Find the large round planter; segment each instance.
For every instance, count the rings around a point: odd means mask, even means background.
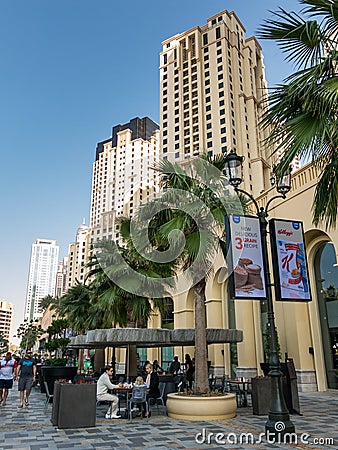
[[[172,418],[179,419],[204,421],[212,420],[229,419],[236,416],[236,398],[234,394],[226,394],[219,396],[212,396],[208,397],[202,396],[188,396],[176,393],[172,393],[167,396],[166,408],[167,407],[168,416]]]

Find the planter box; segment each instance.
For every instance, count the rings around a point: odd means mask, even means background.
[[[271,378],[251,378],[252,388],[252,400],[253,414],[260,415],[267,415],[269,411],[271,404]]]
[[[51,423],[59,428],[70,428],[93,427],[96,425],[96,384],[65,384],[55,383],[52,413]]]
[[[73,381],[78,369],[76,366],[46,366],[42,365],[39,370],[39,373],[41,370],[41,375],[42,377],[40,382],[43,386],[43,381],[47,382],[50,394],[54,394],[54,382],[60,379],[65,379]]]

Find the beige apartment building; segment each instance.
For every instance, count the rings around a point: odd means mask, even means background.
[[[77,232],[76,241],[69,245],[66,282],[68,289],[76,284],[76,280],[83,284],[88,272],[87,264],[89,260],[93,244],[99,241],[108,239],[119,243],[119,227],[115,219],[119,216],[132,216],[134,211],[145,199],[158,191],[157,180],[157,175],[151,167],[159,158],[159,125],[147,117],[141,118],[137,117],[132,119],[127,123],[114,126],[111,137],[97,144],[95,161],[93,165],[90,217],[90,226],[81,224]]]
[[[90,246],[90,230],[88,226],[83,222],[78,228],[75,241],[69,245],[67,261],[66,272],[66,291],[71,287],[75,286],[77,282],[84,283],[86,274],[89,270],[85,267],[88,262]]]
[[[141,119],[137,117],[132,119],[126,124],[113,126],[112,137],[97,144],[96,159],[93,165],[91,204],[90,217],[91,239],[93,243],[106,239],[119,241],[119,227],[115,222],[115,218],[122,215],[127,216],[132,216],[135,210],[146,198],[158,190],[156,172],[151,168],[159,157],[159,126],[147,116]]]
[[[205,25],[196,27],[165,40],[160,57],[161,156],[179,162],[208,151],[214,154],[225,153],[230,149],[235,149],[239,155],[244,156],[244,180],[241,187],[254,196],[263,207],[275,192],[269,182],[272,164],[270,153],[261,145],[264,135],[258,125],[261,115],[260,103],[266,87],[262,50],[255,37],[246,37],[244,28],[234,12],[223,11],[208,19]],[[299,390],[304,391],[331,388],[337,388],[338,350],[338,231],[314,227],[311,220],[311,207],[318,175],[311,163],[300,169],[298,160],[292,179],[292,189],[285,200],[276,200],[271,204],[269,218],[303,221],[312,298],[310,302],[274,302],[277,327],[283,360],[285,354],[294,360],[297,373]],[[227,263],[219,255],[207,284],[207,327],[241,329],[245,333],[241,344],[209,345],[208,352],[212,372],[218,375],[225,374],[249,377],[261,373],[260,363],[264,362],[263,345],[263,336],[266,319],[266,305],[264,301],[254,300],[233,300],[229,297]],[[193,294],[191,290],[174,298],[174,328],[194,328]],[[175,352],[183,359],[185,351],[193,352],[193,348],[176,348]],[[153,318],[151,326],[161,326],[160,318]],[[150,357],[160,356],[153,349]]]
[[[255,37],[246,37],[244,27],[234,12],[224,11],[208,19],[205,25],[196,27],[167,39],[162,43],[163,47],[160,57],[160,104],[161,150],[163,157],[178,161],[196,156],[203,152],[210,152],[214,154],[226,153],[230,148],[246,155],[244,170],[248,175],[245,180],[245,188],[254,195],[259,195],[265,188],[270,176],[271,166],[268,153],[261,144],[264,134],[257,126],[261,112],[260,102],[265,94],[266,85],[262,49]],[[251,183],[254,176],[256,183]]]
[[[4,301],[0,301],[0,335],[7,340],[11,340],[11,335],[13,320],[13,307],[12,303]]]

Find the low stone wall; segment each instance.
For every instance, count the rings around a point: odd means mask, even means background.
[[[314,392],[318,391],[317,381],[316,378],[316,374],[314,370],[296,370],[298,391],[301,392]]]

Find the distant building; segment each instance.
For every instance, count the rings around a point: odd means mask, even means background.
[[[58,269],[56,274],[55,297],[60,298],[66,292],[67,288],[67,275],[68,257],[64,257],[62,261],[59,264]]]
[[[87,272],[86,265],[88,261],[89,247],[89,227],[83,222],[78,228],[75,241],[69,245],[68,256],[68,261],[66,273],[66,290],[73,286],[78,282],[83,283]]]
[[[120,215],[132,216],[134,211],[147,197],[158,190],[157,175],[152,168],[154,162],[158,160],[159,152],[159,125],[147,117],[141,119],[137,117],[132,119],[126,124],[113,126],[112,137],[97,144],[96,159],[93,166],[90,223],[92,242],[104,239],[119,241],[119,233],[118,226],[115,226],[115,218]]]
[[[58,266],[58,262],[59,248],[56,244],[56,240],[38,239],[32,245],[28,283],[26,296],[25,311],[24,317],[29,320],[41,317],[41,313],[39,311],[39,301],[46,296],[49,295],[53,296],[55,293],[56,274]]]
[[[8,340],[10,339],[12,327],[13,317],[13,304],[5,301],[0,301],[0,335],[4,338]]]

